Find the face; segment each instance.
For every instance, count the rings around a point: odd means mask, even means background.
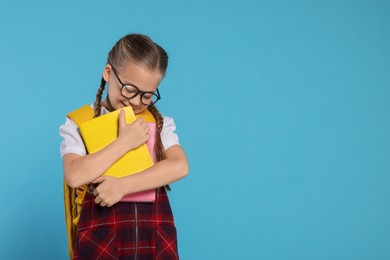
[[[152,93],[156,92],[158,86],[161,81],[162,77],[161,73],[157,70],[151,70],[141,65],[137,65],[133,63],[128,63],[124,68],[114,68],[109,64],[106,65],[103,72],[103,77],[108,85],[108,94],[106,99],[101,104],[110,111],[116,110],[127,106],[131,106],[136,114],[140,113],[146,110],[148,106],[148,101]],[[130,99],[122,95],[122,93],[128,96],[134,96],[125,89],[122,89],[122,84],[133,86],[141,92],[136,96]],[[141,96],[143,96],[142,102],[141,100]]]

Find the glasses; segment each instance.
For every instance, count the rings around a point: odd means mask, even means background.
[[[154,92],[146,92],[139,90],[139,88],[133,85],[129,84],[125,84],[122,82],[113,66],[111,65],[112,69],[118,80],[121,85],[121,95],[126,98],[129,99],[135,98],[136,96],[140,95],[141,99],[141,103],[146,106],[150,106],[154,104],[159,100],[161,99],[161,97],[158,88],[156,89],[156,93]]]

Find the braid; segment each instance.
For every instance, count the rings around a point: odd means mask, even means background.
[[[154,105],[153,105],[149,107],[149,110],[152,114],[156,120],[156,125],[158,132],[156,133],[156,137],[155,148],[157,160],[160,161],[164,159],[165,158],[165,154],[164,149],[162,143],[161,137],[161,133],[163,126],[164,120],[161,114],[158,110]]]
[[[96,95],[95,108],[94,113],[95,111],[95,116],[93,117],[99,117],[101,113],[101,106],[102,108],[101,101],[103,92],[105,88],[106,82],[102,76],[101,83],[101,84]]]
[[[158,109],[153,105],[148,108],[154,117],[156,121],[156,126],[158,131],[156,131],[156,136],[155,149],[157,160],[160,161],[164,159],[165,159],[165,151],[162,143],[161,136],[162,128],[163,130],[164,119]],[[168,184],[164,187],[168,190],[171,190]]]

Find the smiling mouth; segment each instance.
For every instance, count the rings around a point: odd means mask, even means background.
[[[129,106],[135,111],[141,109],[139,107],[135,107],[130,104],[132,103],[126,104],[126,103],[122,101],[123,102],[121,102],[124,107],[128,107]]]

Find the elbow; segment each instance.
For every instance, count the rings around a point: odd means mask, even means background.
[[[187,158],[184,152],[180,146],[181,145],[174,145],[166,151],[166,155],[167,163],[170,163],[170,167],[173,179],[173,181],[176,181],[183,178],[187,176],[189,172],[189,166]]]
[[[79,176],[84,176],[81,174],[83,171],[81,168],[77,163],[79,155],[70,154],[66,154],[63,159],[63,165],[64,179],[67,185],[72,188],[76,188],[80,187],[83,183],[81,183],[82,179],[81,180]]]
[[[79,178],[78,177],[77,179],[75,174],[71,174],[66,172],[64,173],[65,181],[69,187],[74,188],[74,189],[79,187],[84,184],[82,183],[81,183]]]
[[[188,175],[189,171],[189,167],[188,163],[186,163],[183,169],[183,177],[189,176]]]
[[[177,166],[177,171],[176,171],[178,175],[178,179],[181,179],[187,176],[189,172],[189,166],[186,160],[185,162],[179,163]]]
[[[65,180],[66,184],[72,188],[76,188],[79,187],[79,186],[76,181],[75,179],[70,176],[67,176],[65,173]]]

